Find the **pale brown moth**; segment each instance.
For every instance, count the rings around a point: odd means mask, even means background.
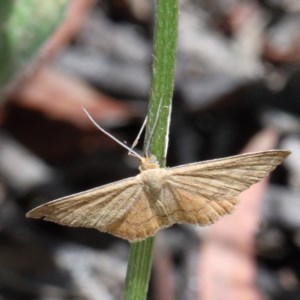
[[[159,168],[154,156],[142,157],[125,145],[122,145],[140,159],[140,175],[115,182],[55,200],[35,208],[27,213],[26,217],[38,218],[69,226],[95,228],[103,232],[107,232],[132,242],[144,239],[155,234],[159,229],[171,226],[176,223],[183,223],[205,225],[213,223],[225,214],[231,213],[238,202],[238,197],[241,192],[260,180],[279,165],[290,152],[282,150],[272,150],[245,154],[207,161],[188,164],[171,168]]]

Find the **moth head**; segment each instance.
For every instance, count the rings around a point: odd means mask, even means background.
[[[155,155],[151,154],[148,156],[140,158],[140,165],[139,170],[142,171],[150,169],[154,169],[159,168],[159,165]]]

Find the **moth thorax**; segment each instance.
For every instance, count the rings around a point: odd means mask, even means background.
[[[148,157],[144,157],[141,159],[141,163],[139,168],[141,172],[142,171],[151,169],[155,169],[159,168],[159,165],[155,156],[153,155],[152,155]]]
[[[146,193],[151,196],[157,196],[161,193],[162,187],[165,181],[166,174],[166,170],[164,169],[156,168],[158,169],[152,169],[143,171],[140,175],[143,182],[143,186]]]

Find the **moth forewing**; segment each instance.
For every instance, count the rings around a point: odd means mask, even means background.
[[[218,159],[185,165],[172,168],[169,171],[168,183],[177,204],[181,209],[177,211],[177,218],[183,222],[204,225],[212,223],[225,214],[232,212],[238,201],[238,197],[240,193],[264,177],[278,165],[279,165],[282,161],[291,152],[280,150],[270,150],[261,152],[249,153],[226,158]]]
[[[249,153],[225,158],[190,164],[172,168],[170,170],[171,174],[170,178],[171,184],[180,182],[183,185],[192,190],[197,191],[210,199],[214,197],[217,201],[216,197],[223,197],[224,200],[236,196],[250,186],[264,177],[284,160],[283,159],[291,152],[280,150],[270,150],[261,152]]]
[[[274,166],[274,168],[282,162],[291,152],[286,150],[269,150],[267,151],[253,152],[221,158],[204,161],[187,164],[174,167],[170,168],[172,175],[176,174],[180,174],[190,172],[195,172],[205,170],[210,170],[212,169],[216,171],[222,170],[224,168],[226,169],[231,167],[232,169],[245,168],[250,168],[254,165],[269,166]]]
[[[140,181],[135,177],[126,179],[85,191],[61,198],[44,204],[33,209],[26,214],[27,217],[36,218],[43,218],[46,220],[65,225],[76,227],[89,227],[94,228],[107,225],[122,217],[131,207],[138,197],[138,193],[141,188]]]

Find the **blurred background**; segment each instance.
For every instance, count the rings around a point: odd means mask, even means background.
[[[107,300],[120,299],[126,269],[129,244],[125,241],[91,229],[69,228],[42,221],[26,219],[25,214],[29,209],[53,199],[137,174],[138,162],[128,156],[126,151],[97,130],[83,112],[81,106],[85,107],[100,125],[121,140],[131,144],[135,138],[146,115],[151,73],[154,1],[142,0],[57,0],[49,1],[27,0],[0,0],[0,282],[0,300],[47,299],[100,299]],[[162,300],[227,299],[233,300],[274,299],[300,299],[300,100],[300,0],[181,0],[176,78],[167,166],[171,166],[246,152],[276,148],[292,150],[292,155],[266,179],[242,194],[241,203],[235,212],[212,226],[204,228],[180,224],[158,233],[156,240],[153,268],[148,299]]]

